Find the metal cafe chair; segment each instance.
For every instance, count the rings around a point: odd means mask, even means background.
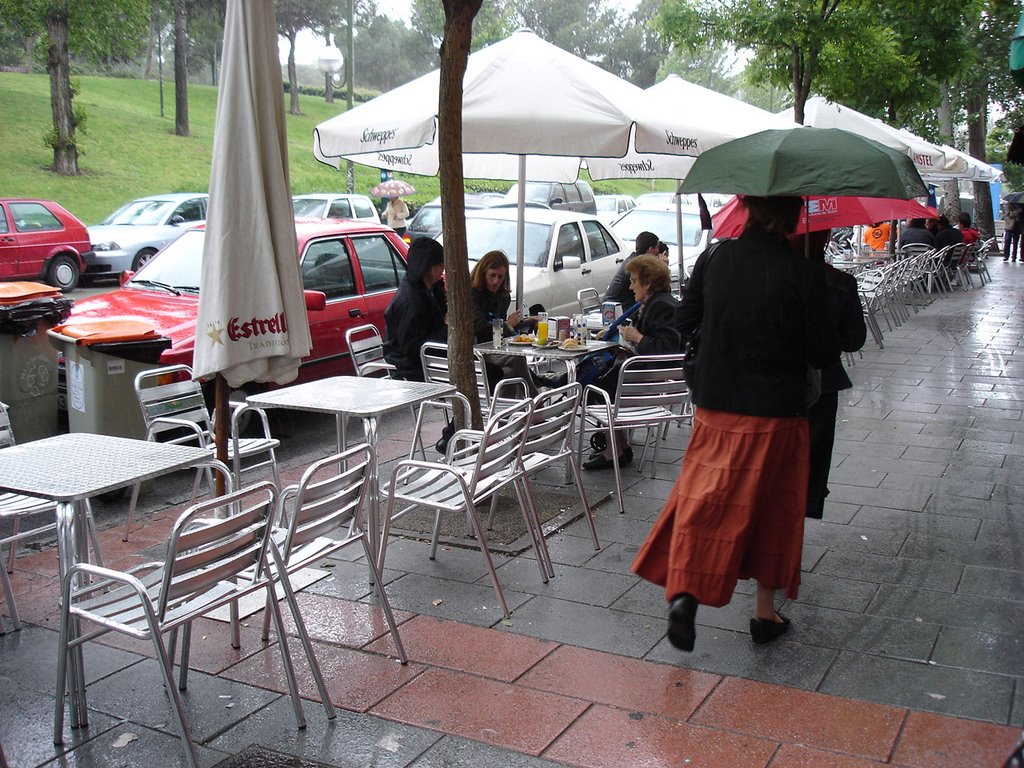
[[[54,744],[62,743],[65,692],[69,666],[79,684],[77,709],[85,712],[84,672],[81,666],[81,645],[112,630],[153,644],[176,727],[183,742],[187,766],[198,767],[199,761],[179,692],[186,690],[192,621],[210,612],[257,590],[267,589],[278,636],[278,643],[298,728],[305,728],[305,719],[276,591],[276,575],[286,571],[277,548],[271,545],[272,524],[278,505],[278,491],[271,482],[263,482],[192,506],[179,517],[171,532],[164,561],[144,564],[123,572],[83,563],[73,566],[64,578],[54,725]],[[335,715],[292,590],[286,579],[280,581],[328,719]],[[181,633],[181,653],[178,685],[173,680],[173,662],[179,629]],[[91,629],[82,635],[82,621]]]
[[[50,532],[56,529],[56,504],[49,500],[11,492],[0,492],[0,522],[9,522],[11,527],[9,533],[0,535],[0,581],[8,607],[11,622],[15,631],[22,627],[8,573],[13,573],[15,563],[17,543],[25,539]],[[0,401],[0,450],[15,445],[15,438],[7,406]],[[100,548],[94,520],[90,512],[87,519],[89,536],[95,553],[99,559]],[[33,522],[32,528],[21,529],[22,519],[41,518]],[[3,546],[10,546],[6,562],[3,557]]]
[[[144,371],[135,376],[135,390],[149,440],[194,445],[207,449],[215,458],[216,448],[213,424],[199,382],[194,380],[192,369],[185,365],[173,365]],[[271,470],[275,484],[280,487],[280,475],[275,450],[281,443],[271,436],[268,418],[262,409],[244,403],[232,403],[230,439],[227,448],[236,488],[240,488],[243,474],[266,468]],[[133,489],[122,540],[127,541],[136,508],[140,487],[137,483]],[[255,415],[261,427],[261,435],[253,437],[240,437],[241,426],[250,415]],[[196,500],[202,469],[196,473],[191,502]],[[209,486],[213,488],[211,472],[205,470]]]
[[[379,329],[374,324],[365,324],[348,328],[345,333],[345,343],[353,362],[356,375],[362,377],[389,378],[395,367],[387,362],[384,357],[383,342]]]
[[[361,512],[369,494],[370,468],[374,459],[372,446],[362,443],[342,452],[319,460],[308,467],[297,484],[282,490],[278,524],[274,536],[275,546],[279,546],[286,573],[293,574],[352,544],[359,543],[371,569],[374,588],[386,620],[401,664],[408,661],[377,565],[377,559],[362,525]],[[263,640],[269,640],[270,610],[264,612]]]
[[[600,293],[594,288],[584,288],[577,291],[577,296],[580,312],[585,315],[601,309],[602,302]]]
[[[533,402],[527,398],[493,414],[483,431],[463,430],[455,432],[449,444],[446,464],[407,459],[398,462],[393,469],[388,487],[388,501],[383,522],[378,568],[383,572],[389,530],[392,521],[419,507],[433,509],[435,517],[431,539],[430,558],[435,560],[442,514],[456,514],[465,516],[480,547],[494,589],[505,618],[510,616],[486,540],[484,528],[475,508],[509,485],[514,487],[527,526],[536,543],[537,517],[530,497],[524,490],[521,458],[533,409]],[[542,542],[536,556],[543,580],[547,582],[547,566]]]

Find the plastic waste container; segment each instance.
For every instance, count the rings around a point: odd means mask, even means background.
[[[46,332],[66,319],[70,313],[73,302],[51,286],[32,282],[0,283],[0,401],[7,404],[15,438],[19,443],[55,435],[57,431],[58,396],[57,355],[48,342]]]
[[[68,422],[69,432],[84,432],[145,439],[145,428],[134,389],[134,379],[139,372],[158,367],[160,354],[171,345],[171,339],[161,336],[148,322],[131,319],[74,320],[51,329],[48,333],[52,345],[64,355]]]

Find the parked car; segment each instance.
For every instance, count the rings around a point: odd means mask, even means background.
[[[595,195],[595,201],[597,209],[596,215],[603,221],[609,224],[623,214],[636,207],[637,204],[636,199],[629,195],[615,194],[607,194],[605,195]]]
[[[618,236],[628,243],[633,243],[637,235],[642,231],[651,231],[669,246],[669,265],[674,281],[678,280],[679,260],[679,245],[677,241],[677,227],[676,208],[674,203],[670,205],[650,206],[640,205],[621,216],[611,225]],[[701,229],[699,210],[696,205],[681,205],[683,240],[682,246],[685,275],[689,275],[698,256],[706,248],[710,238],[710,231]]]
[[[344,340],[347,328],[371,322],[384,332],[384,311],[405,272],[406,245],[393,230],[379,224],[336,220],[300,220],[295,223],[304,289],[326,294],[326,309],[308,314],[313,345],[310,355],[302,361],[297,382],[354,373]],[[116,290],[75,303],[70,320],[82,318],[136,317],[148,320],[173,343],[160,357],[160,364],[192,364],[198,308],[200,274],[206,228],[194,228],[173,242]]]
[[[322,218],[353,219],[369,221],[380,223],[381,219],[372,199],[365,195],[357,194],[309,194],[292,197],[295,218]]]
[[[436,238],[440,235],[442,228],[441,197],[437,197],[421,207],[408,223],[403,239],[410,245],[417,237],[427,237]],[[466,210],[472,210],[490,207],[504,202],[505,198],[502,193],[488,193],[467,193],[464,197],[464,203]]]
[[[603,294],[619,265],[632,250],[594,215],[527,207],[524,211],[525,225],[524,248],[524,289],[526,306],[541,303],[550,314],[569,315],[578,312],[577,291],[591,286]],[[470,262],[478,261],[488,250],[500,249],[507,255],[512,266],[510,278],[514,294],[516,283],[516,235],[518,210],[507,207],[497,207],[484,210],[467,211],[466,218],[468,254]]]
[[[138,270],[162,248],[179,237],[188,229],[205,221],[208,197],[206,193],[173,193],[136,199],[112,213],[98,225],[89,227],[89,234],[93,244],[93,255],[86,259],[86,276],[90,278],[117,277],[126,270]]]
[[[553,209],[595,214],[597,210],[593,190],[586,181],[579,180],[574,183],[544,182],[526,181],[525,199],[527,203],[536,203]],[[516,204],[518,200],[518,182],[506,193],[505,200],[507,204]]]
[[[64,291],[71,291],[76,287],[85,268],[85,259],[92,254],[89,234],[85,225],[71,213],[53,201],[28,199],[0,199],[0,280],[42,280]]]

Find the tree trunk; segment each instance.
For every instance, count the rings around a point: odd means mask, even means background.
[[[943,209],[940,213],[945,214],[952,224],[956,224],[960,211],[959,183],[955,180],[942,181],[941,187],[943,191]],[[950,100],[949,82],[942,83],[942,97],[938,113],[940,125],[940,132],[950,145],[954,147],[953,134],[952,112]]]
[[[445,15],[444,35],[440,51],[439,137],[440,184],[448,306],[448,353],[453,382],[458,390],[470,399],[473,427],[478,429],[482,426],[481,406],[477,393],[472,347],[474,342],[465,222],[462,134],[463,81],[471,44],[473,20],[480,8],[482,0],[443,0]]]
[[[154,59],[154,53],[156,46],[156,37],[159,32],[157,25],[158,24],[159,12],[158,6],[159,0],[152,0],[151,5],[151,17],[145,57],[142,68],[141,76],[143,80],[147,80],[151,77]]]
[[[297,32],[296,30],[288,30],[289,50],[287,65],[289,84],[289,113],[297,116],[302,114],[299,107],[299,97],[297,77],[297,71],[295,55]]]
[[[805,107],[807,95],[800,96],[803,91],[803,72],[801,54],[799,50],[795,48],[792,51],[792,80],[794,119],[796,123],[803,125],[805,118]]]
[[[979,160],[986,161],[985,139],[987,120],[987,89],[983,84],[979,84],[974,93],[967,101],[968,145],[968,153]],[[973,182],[974,200],[974,224],[984,238],[993,237],[995,232],[993,210],[991,195],[991,187],[989,183]]]
[[[53,170],[60,175],[69,176],[79,175],[78,154],[75,139],[75,128],[73,108],[73,97],[70,79],[68,43],[68,26],[69,18],[67,1],[52,4],[45,18],[48,42],[47,49],[47,68],[50,79],[51,101],[53,128],[53,149],[54,155]]]
[[[179,136],[189,136],[188,98],[187,87],[187,50],[188,46],[187,27],[187,14],[185,0],[174,0],[175,22],[175,50],[174,61],[175,83],[175,134]]]

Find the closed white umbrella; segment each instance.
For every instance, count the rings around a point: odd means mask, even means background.
[[[309,354],[311,342],[297,257],[297,245],[292,214],[281,71],[277,56],[277,27],[272,0],[227,0],[223,55],[216,117],[194,362],[194,374],[201,377],[219,373],[234,388],[249,382],[287,383],[296,377],[301,358]]]

